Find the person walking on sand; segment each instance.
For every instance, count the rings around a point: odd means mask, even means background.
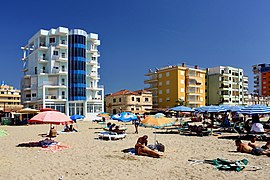
[[[141,121],[140,117],[141,116],[137,115],[137,120],[134,121],[135,130],[135,134],[138,134],[138,127]]]

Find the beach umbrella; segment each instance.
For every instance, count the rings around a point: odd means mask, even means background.
[[[47,111],[59,111],[51,108],[42,108],[38,111],[42,112]]]
[[[227,111],[231,111],[230,110],[232,106],[228,105],[218,105]]]
[[[30,114],[39,112],[40,111],[35,109],[29,108],[25,108],[20,110],[17,112],[22,113],[29,113]]]
[[[110,117],[109,113],[103,112],[100,113],[96,115],[99,117],[110,118]]]
[[[70,116],[70,119],[74,121],[76,121],[78,119],[82,119],[86,118],[82,115],[79,115],[78,114]]]
[[[245,107],[243,106],[231,106],[230,111],[233,112],[239,112]]]
[[[32,123],[42,123],[53,124],[60,125],[58,124],[72,123],[72,121],[68,116],[63,113],[56,111],[43,111],[45,112],[41,112],[33,117],[27,122]]]
[[[226,108],[225,110],[224,108],[220,106],[211,105],[209,106],[205,106],[204,108],[205,112],[211,113],[226,112]]]
[[[184,106],[177,106],[169,109],[171,110],[181,112],[194,112],[194,110],[192,108]]]
[[[116,114],[112,116],[111,115],[111,119],[116,120],[123,122],[129,122],[135,120],[137,120],[137,116],[135,114],[128,112],[123,112],[121,113]]]
[[[266,114],[270,113],[270,107],[262,105],[256,104],[258,105],[253,105],[247,106],[241,109],[240,112],[241,113],[245,115],[261,114]]]
[[[18,111],[20,113],[26,114],[27,118],[28,121],[29,119],[29,114],[33,114],[32,115],[37,113],[40,111],[35,109],[29,108],[25,108]]]
[[[141,121],[142,126],[147,127],[156,128],[154,129],[159,129],[164,127],[173,126],[171,125],[175,124],[175,120],[171,119],[173,118],[168,118],[164,116],[156,115],[151,115],[149,116],[148,116],[144,119]],[[156,132],[155,134],[155,143],[156,141]]]

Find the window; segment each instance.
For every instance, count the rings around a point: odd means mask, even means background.
[[[159,74],[159,78],[162,78],[162,74]]]
[[[36,97],[36,93],[32,93],[32,97]]]
[[[159,102],[162,102],[162,98],[159,98]]]
[[[162,90],[159,90],[159,94],[162,94]]]
[[[170,83],[170,81],[168,79],[166,82],[166,85],[169,85]]]
[[[63,58],[67,58],[66,57],[65,53],[61,53],[61,57]]]
[[[145,102],[149,102],[149,98],[145,98]]]
[[[166,89],[166,94],[169,94],[170,93],[170,89]]]
[[[166,72],[166,77],[169,77],[170,76],[170,72]]]
[[[182,88],[181,87],[180,92],[184,92],[184,88]]]
[[[166,100],[166,102],[169,102],[170,101],[170,97],[167,97]]]
[[[140,102],[140,98],[136,98],[136,102]]]
[[[92,60],[96,60],[96,57],[91,57]]]
[[[184,84],[185,82],[182,78],[180,81],[181,84]]]
[[[134,101],[134,99],[136,98],[132,97],[132,101]]]
[[[139,108],[136,108],[136,110],[139,110]]]
[[[53,37],[49,39],[49,43],[55,43],[55,38]]]
[[[184,71],[180,71],[180,75],[185,75],[185,72]]]
[[[162,82],[159,82],[159,86],[162,86]]]
[[[58,51],[53,51],[53,55],[58,56]]]
[[[119,98],[119,102],[121,102],[121,98]]]
[[[116,99],[113,99],[113,103],[116,103]]]
[[[134,111],[134,108],[131,108],[131,111]]]
[[[63,78],[60,80],[62,81],[62,85],[65,85],[65,79]]]

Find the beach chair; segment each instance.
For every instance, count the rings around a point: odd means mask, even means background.
[[[117,140],[122,139],[126,137],[126,134],[125,133],[121,134],[118,134],[114,132],[108,131],[104,131],[106,132],[101,132],[98,134],[98,138],[101,139],[106,140],[104,139],[113,140]]]

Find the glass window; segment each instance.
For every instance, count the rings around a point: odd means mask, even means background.
[[[49,43],[55,43],[55,39],[56,38],[52,37],[49,39]]]
[[[53,51],[53,55],[54,55],[58,56],[58,51]]]

